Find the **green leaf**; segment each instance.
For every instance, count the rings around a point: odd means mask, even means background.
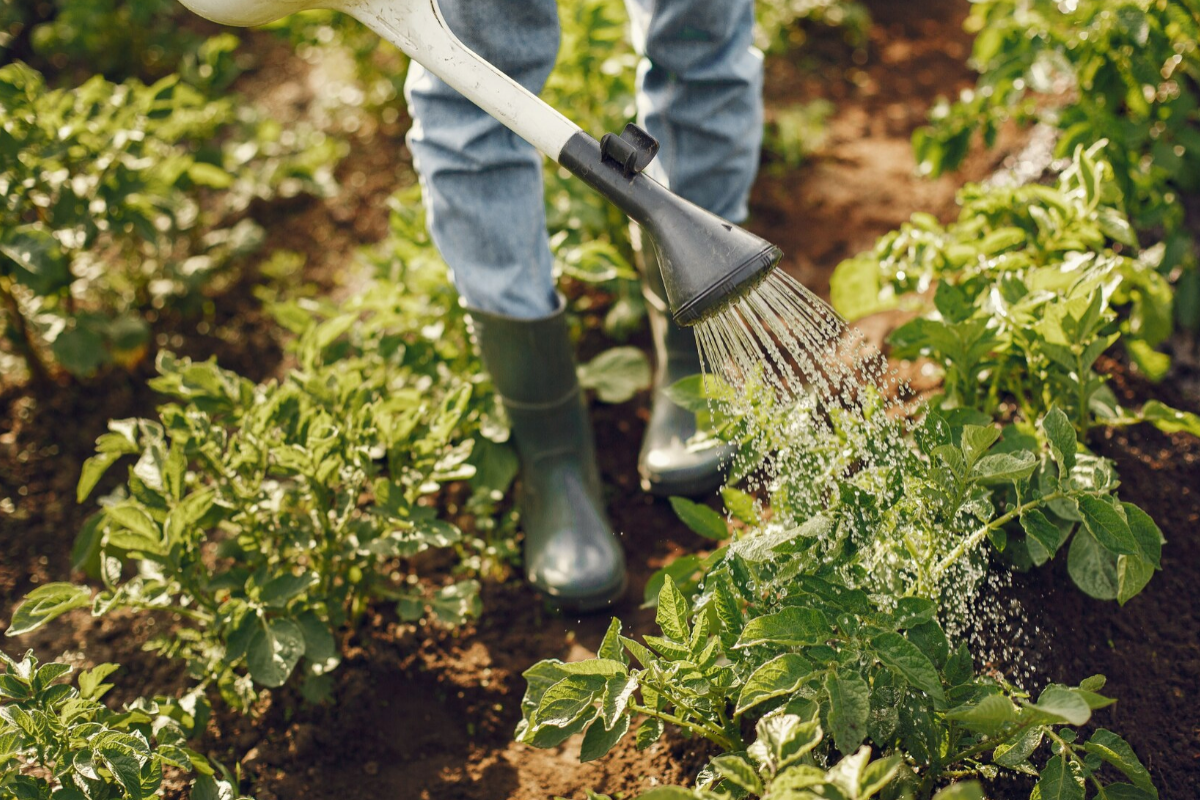
[[[1161,553],[1165,538],[1157,525],[1147,513],[1132,503],[1122,503],[1128,525],[1138,545],[1141,555],[1156,569],[1161,569]]]
[[[478,618],[482,611],[482,601],[480,597],[480,585],[477,580],[468,579],[443,587],[436,592],[430,602],[430,606],[439,623],[452,627],[462,625],[469,619]]]
[[[1043,771],[1039,780],[1030,796],[1030,800],[1084,800],[1084,787],[1076,778],[1061,754],[1050,759]]]
[[[1111,502],[1089,495],[1078,498],[1078,504],[1081,516],[1085,525],[1099,543],[1112,553],[1119,555],[1140,555],[1139,547],[1127,521]]]
[[[63,251],[56,238],[41,225],[26,225],[11,229],[0,237],[0,254],[10,260],[16,266],[13,275],[17,282],[27,287],[37,296],[48,296],[69,287],[74,278],[70,270],[70,259]]]
[[[735,715],[739,715],[759,704],[773,698],[794,693],[812,673],[812,663],[799,654],[789,653],[779,656],[765,663],[752,673],[743,686],[737,700]]]
[[[1141,411],[1141,416],[1160,430],[1166,433],[1186,432],[1194,436],[1200,437],[1200,415],[1171,408],[1156,400],[1151,400],[1144,405]]]
[[[665,635],[674,642],[687,643],[690,637],[690,629],[688,621],[690,610],[689,604],[671,577],[667,576],[658,597],[658,605],[656,615],[656,622]]]
[[[557,682],[547,690],[533,716],[534,726],[566,727],[576,721],[584,711],[592,707],[605,685],[605,678],[593,675],[568,675]]]
[[[6,636],[16,636],[36,630],[52,620],[74,609],[89,605],[91,601],[91,591],[88,587],[62,582],[45,584],[28,593],[14,612]]]
[[[727,510],[735,518],[749,525],[757,525],[760,521],[759,512],[754,497],[733,487],[726,486],[721,489],[721,495]]]
[[[810,720],[793,713],[771,714],[759,720],[756,726],[757,740],[749,748],[750,755],[758,762],[772,766],[777,772],[802,759],[822,742],[823,734],[814,706]]]
[[[78,684],[80,697],[86,700],[95,700],[100,698],[112,688],[113,684],[104,684],[103,680],[120,668],[118,664],[108,663],[98,665],[92,669],[81,672],[78,677]]]
[[[109,468],[113,464],[120,459],[123,454],[118,452],[100,453],[87,459],[83,465],[77,489],[76,497],[77,503],[83,503],[91,493],[97,483]]]
[[[614,617],[611,621],[604,638],[597,652],[599,658],[627,664],[627,656],[620,640],[621,636],[622,623],[619,619]]]
[[[1157,798],[1158,794],[1149,773],[1137,757],[1132,748],[1125,740],[1116,734],[1104,729],[1098,729],[1083,746],[1086,751],[1098,755],[1105,761],[1120,771],[1137,787]]]
[[[235,178],[223,169],[215,165],[203,162],[193,162],[187,169],[188,177],[198,185],[218,189],[225,189],[232,185]]]
[[[765,616],[752,619],[746,624],[735,647],[739,649],[758,645],[797,646],[813,645],[823,643],[833,632],[824,614],[818,610],[811,608],[787,607],[778,612]]]
[[[982,786],[978,781],[971,780],[958,782],[942,789],[935,794],[933,800],[986,800]]]
[[[1044,551],[1043,555],[1049,558],[1054,556],[1065,540],[1065,536],[1062,530],[1051,522],[1040,510],[1033,509],[1020,514],[1020,523],[1027,536],[1037,542]],[[1045,559],[1034,558],[1035,564],[1044,563]]]
[[[1152,564],[1139,556],[1120,555],[1117,559],[1117,580],[1118,586],[1117,601],[1122,606],[1142,591],[1152,578],[1155,570]]]
[[[635,738],[636,750],[643,751],[651,746],[661,738],[664,732],[664,725],[661,719],[655,718],[646,718],[640,725],[636,733]]]
[[[720,514],[707,506],[692,501],[682,497],[670,497],[670,503],[677,516],[691,530],[704,538],[719,541],[729,538],[729,533],[726,521]]]
[[[77,326],[64,330],[57,335],[51,345],[51,351],[58,362],[71,374],[80,377],[90,377],[101,367],[109,362],[110,356],[101,333],[90,328]]]
[[[662,590],[665,580],[669,577],[678,585],[695,585],[694,576],[702,569],[704,561],[698,554],[685,554],[676,558],[652,574],[645,586],[643,608],[650,608],[657,607],[659,594]]]
[[[162,544],[162,532],[158,525],[143,508],[132,502],[128,502],[110,507],[106,510],[106,516],[111,523],[137,535],[138,539],[144,539],[160,548]],[[158,552],[152,548],[152,552]]]
[[[838,750],[845,754],[853,753],[861,745],[867,734],[870,711],[870,690],[865,681],[857,674],[838,675],[829,673],[824,682],[824,687],[830,701],[828,716],[828,724]]]
[[[276,619],[269,621],[261,621],[250,640],[247,649],[247,663],[251,676],[256,683],[272,688],[282,686],[294,670],[299,660],[305,654],[305,643],[302,628],[290,619]]]
[[[1004,483],[1018,481],[1030,478],[1037,466],[1037,458],[1033,453],[1026,451],[1019,451],[1015,453],[997,453],[985,456],[977,462],[970,477],[985,483]]]
[[[1024,730],[1019,734],[997,747],[993,754],[993,760],[1001,766],[1014,769],[1026,762],[1042,743],[1044,736],[1043,729],[1039,726],[1034,726]]]
[[[611,728],[617,723],[618,719],[625,715],[625,711],[631,698],[638,687],[638,682],[636,677],[624,674],[610,676],[606,679],[604,691],[601,700],[601,717],[604,727]]]
[[[93,753],[100,759],[125,790],[131,798],[144,798],[141,788],[141,764],[137,756],[126,748],[101,746],[93,749]]]
[[[1053,456],[1060,469],[1060,474],[1065,476],[1075,465],[1077,444],[1076,433],[1067,416],[1061,409],[1055,407],[1048,412],[1041,422],[1041,426],[1050,444]]]
[[[763,784],[754,767],[744,756],[737,754],[724,754],[714,758],[710,763],[712,768],[724,779],[752,795],[759,795],[763,793]]]
[[[611,729],[606,727],[602,720],[598,716],[588,727],[582,742],[579,759],[582,764],[604,757],[626,734],[630,727],[630,716],[622,715],[615,720]]]
[[[579,381],[583,388],[596,391],[598,399],[606,403],[623,403],[650,386],[652,376],[648,359],[640,349],[633,347],[616,347],[603,352],[591,361],[578,367]]]
[[[937,672],[929,658],[903,636],[897,633],[887,632],[875,636],[871,641],[872,648],[882,663],[897,672],[911,685],[929,695],[937,707],[945,704],[945,695]]]
[[[1085,698],[1078,691],[1065,687],[1053,685],[1046,688],[1039,697],[1037,703],[1031,707],[1044,717],[1052,720],[1057,724],[1065,724],[1079,726],[1086,724],[1091,716],[1091,709]]]
[[[315,572],[307,571],[300,574],[286,573],[275,577],[268,581],[261,589],[261,600],[270,607],[282,607],[291,599],[301,594],[319,581],[319,577]]]
[[[969,424],[963,426],[961,438],[962,450],[968,470],[975,465],[1000,437],[1002,431],[991,425],[982,426]]]
[[[1013,704],[1008,698],[998,694],[990,694],[976,704],[955,709],[946,714],[947,718],[958,721],[965,727],[973,731],[977,731],[993,737],[1003,732],[1005,728],[1017,720],[1017,712]]]
[[[1068,554],[1068,571],[1072,579],[1084,593],[1098,600],[1112,600],[1117,598],[1119,593],[1119,579],[1117,571],[1117,557],[1099,544],[1088,530],[1082,529],[1073,537]]]
[[[304,638],[304,654],[313,675],[326,675],[338,666],[340,659],[335,638],[328,625],[314,612],[309,609],[295,618]]]

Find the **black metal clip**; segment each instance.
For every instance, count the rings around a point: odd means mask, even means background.
[[[605,133],[601,140],[601,151],[604,158],[613,161],[621,167],[627,179],[642,171],[652,162],[660,147],[659,142],[646,131],[633,123],[628,123],[620,136],[610,133]]]

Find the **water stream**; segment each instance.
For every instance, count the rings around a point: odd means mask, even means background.
[[[739,452],[730,468],[746,489],[773,500],[763,509],[767,530],[798,527],[834,504],[847,484],[877,498],[885,495],[912,472],[918,455],[909,430],[917,416],[912,392],[878,349],[828,305],[793,278],[778,268],[759,286],[695,327],[706,381],[710,381],[709,408],[715,419],[738,420]],[[995,601],[996,578],[981,559],[964,559],[959,566],[931,585],[919,564],[933,563],[955,544],[956,536],[916,501],[885,512],[893,515],[888,534],[858,531],[857,557],[840,576],[847,585],[861,587],[884,601],[907,594],[940,595],[949,618],[942,621],[955,634],[978,630],[981,618],[992,628],[1011,631],[1014,640],[1027,636],[1023,614]],[[842,542],[819,542],[810,549],[830,564],[846,562]],[[1004,645],[1005,653],[977,653],[985,661],[1020,662],[1019,654]],[[973,636],[973,650],[985,643]],[[832,529],[845,538],[843,524]]]

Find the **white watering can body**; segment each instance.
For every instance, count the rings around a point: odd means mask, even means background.
[[[300,11],[319,8],[341,11],[356,18],[538,149],[556,162],[569,139],[581,131],[577,126],[467,47],[450,31],[435,0],[180,0],[192,11],[217,23],[241,27],[261,25]]]

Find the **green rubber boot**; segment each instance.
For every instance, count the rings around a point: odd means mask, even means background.
[[[732,457],[733,449],[723,445],[689,449],[688,442],[697,432],[696,415],[671,401],[664,390],[679,380],[702,372],[694,329],[678,326],[671,319],[662,277],[652,246],[642,246],[640,231],[635,225],[631,231],[650,323],[655,354],[655,371],[651,412],[638,460],[638,468],[643,488],[650,493],[661,496],[699,496],[715,491],[723,481],[723,466]]]
[[[625,558],[606,518],[592,435],[565,318],[565,305],[559,297],[560,308],[549,317],[530,321],[471,310],[472,325],[485,365],[508,414],[522,469],[518,499],[525,539],[524,554],[529,581],[555,605],[570,611],[592,611],[608,606],[623,594],[625,586]]]

